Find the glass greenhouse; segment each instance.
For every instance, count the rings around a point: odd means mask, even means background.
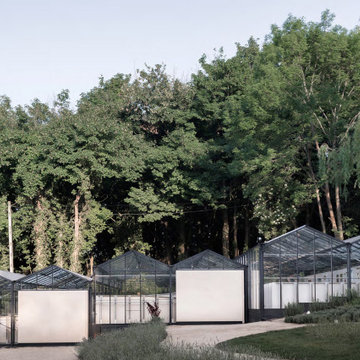
[[[62,289],[64,290],[87,289],[91,286],[92,278],[67,270],[62,268],[55,265],[51,265],[43,269],[28,275],[18,280],[16,286],[17,290],[33,289],[38,290],[49,290]]]
[[[289,303],[310,303],[316,301],[327,301],[332,296],[344,296],[351,288],[359,290],[360,249],[360,238],[348,241],[341,241],[307,226],[303,226],[262,244],[259,244],[234,260],[248,266],[248,299],[249,317],[251,321],[282,315],[284,307]]]
[[[15,310],[14,303],[15,305],[14,288],[14,282],[24,277],[24,275],[9,272],[0,270],[0,344],[10,344],[12,341],[11,334],[12,324],[12,320],[15,314]]]
[[[211,250],[205,250],[193,256],[179,262],[173,266],[174,270],[186,269],[189,270],[195,269],[200,270],[222,269],[223,270],[243,269],[245,267],[240,264],[233,261]]]
[[[129,251],[122,255],[97,266],[94,272],[94,298],[96,318],[96,324],[125,324],[137,322],[144,322],[150,320],[151,316],[148,310],[148,303],[153,307],[155,303],[159,305],[160,312],[160,317],[167,322],[171,322],[172,315],[170,306],[172,294],[174,291],[170,267],[163,263],[135,251]]]
[[[82,337],[87,337],[89,333],[91,315],[88,307],[91,289],[92,279],[87,277],[53,265],[26,276],[0,270],[0,344],[47,343],[64,342],[71,342],[75,333],[81,333],[74,339],[81,341]],[[58,329],[53,328],[55,322]]]

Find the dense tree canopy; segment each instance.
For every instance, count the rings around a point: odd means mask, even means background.
[[[236,54],[228,59],[221,49],[213,59],[200,57],[201,68],[187,84],[167,75],[165,66],[146,67],[134,77],[119,74],[106,81],[101,77],[98,86],[81,96],[76,109],[70,109],[68,91],[61,92],[52,106],[35,99],[30,105],[13,107],[9,98],[1,96],[0,105],[0,268],[8,268],[7,205],[10,200],[12,208],[16,269],[29,272],[54,263],[72,270],[89,273],[93,261],[100,262],[129,249],[143,251],[170,263],[209,247],[231,258],[255,244],[259,236],[267,240],[304,223],[342,239],[357,234],[360,221],[360,102],[360,29],[349,30],[333,25],[334,16],[325,10],[319,23],[312,23],[290,16],[281,27],[274,25],[262,46],[251,37],[246,45],[237,44]]]

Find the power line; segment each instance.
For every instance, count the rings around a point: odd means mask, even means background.
[[[207,209],[191,210],[185,211],[187,210],[181,211],[176,211],[170,212],[172,211],[166,212],[152,212],[132,213],[119,213],[115,215],[122,217],[125,216],[140,216],[151,215],[162,214],[167,213],[164,215],[180,215],[192,213],[198,213],[213,212],[219,210],[214,208],[212,209]],[[226,209],[233,209],[236,207],[234,206],[232,207],[226,207]]]

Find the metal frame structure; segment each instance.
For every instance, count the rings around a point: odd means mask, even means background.
[[[61,268],[55,265],[52,265],[26,276],[24,275],[17,274],[0,271],[0,294],[7,290],[8,298],[8,313],[11,317],[11,325],[9,330],[10,340],[7,344],[0,344],[3,345],[9,345],[13,346],[17,343],[16,336],[17,333],[16,322],[18,311],[18,291],[29,290],[43,290],[47,291],[66,290],[87,290],[89,294],[89,335],[92,331],[92,313],[90,310],[92,286],[92,278]],[[4,274],[7,273],[7,283],[4,279]]]
[[[24,275],[1,270],[0,271],[0,332],[4,334],[6,338],[4,342],[0,341],[0,345],[6,345],[13,344],[15,340],[14,332],[15,328],[15,298],[14,283],[18,280],[24,277]],[[7,324],[10,323],[10,326]]]
[[[97,266],[94,270],[94,286],[93,299],[96,331],[101,333],[101,328],[111,326],[122,326],[134,322],[142,322],[146,318],[144,303],[148,297],[156,303],[162,294],[164,299],[162,312],[166,314],[165,321],[170,324],[176,321],[175,317],[176,295],[176,270],[234,270],[241,269],[246,271],[247,267],[210,250],[206,250],[171,266],[135,251],[131,251]],[[132,311],[134,316],[129,320]],[[119,314],[120,310],[125,315]],[[129,308],[130,304],[132,308],[130,312]],[[115,317],[114,311],[118,311]],[[163,306],[168,306],[167,310]]]
[[[211,250],[205,250],[201,252],[177,263],[171,267],[175,270],[186,269],[208,270],[215,269],[231,270],[242,269],[247,268],[243,264],[235,262]]]
[[[169,266],[161,262],[136,251],[130,251],[97,266],[94,270],[94,289],[93,298],[95,318],[95,324],[100,325],[119,325],[128,324],[134,322],[143,322],[149,315],[146,309],[146,302],[169,302],[171,305],[171,299],[173,290],[172,286],[172,274]],[[172,315],[170,306],[169,315],[168,314],[170,324]],[[119,314],[118,308],[122,309]]]
[[[360,265],[360,236],[344,242],[305,225],[264,243],[258,245],[235,259],[237,262],[248,265],[248,281],[249,285],[248,298],[250,320],[254,321],[283,315],[283,310],[287,302],[307,303],[319,300],[325,301],[332,296],[339,295],[344,295],[352,288],[355,278],[350,275],[355,267]],[[304,290],[309,290],[309,299],[304,299]]]

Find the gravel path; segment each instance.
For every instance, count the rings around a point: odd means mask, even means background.
[[[78,359],[75,353],[75,346],[37,346],[35,347],[26,347],[4,348],[0,348],[0,359],[3,360],[76,360]]]
[[[267,332],[270,331],[290,329],[303,326],[304,325],[285,323],[283,319],[276,319],[276,320],[256,322],[252,323],[242,324],[196,325],[173,325],[167,327],[168,337],[165,341],[174,344],[184,343],[200,345],[214,345],[217,343],[238,337]]]

